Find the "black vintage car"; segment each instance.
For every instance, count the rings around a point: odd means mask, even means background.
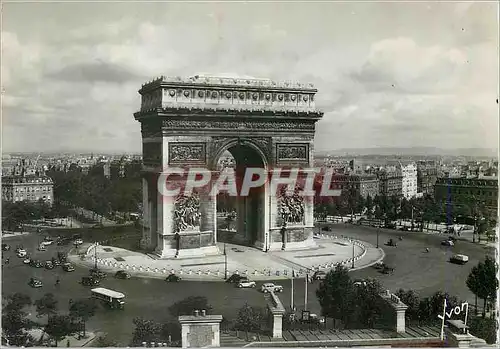
[[[165,280],[167,282],[177,282],[181,281],[181,277],[178,276],[174,274],[170,274]]]
[[[94,268],[93,268],[89,270],[91,276],[95,278],[103,279],[106,278],[106,273],[103,272],[98,269]]]
[[[246,279],[247,278],[238,274],[233,274],[225,281],[228,283],[239,283],[242,279]]]
[[[82,277],[81,282],[82,285],[85,286],[96,286],[100,284],[100,280],[97,278],[91,276],[89,277]]]
[[[385,244],[388,246],[397,247],[397,243],[392,239],[391,239]]]
[[[2,251],[9,251],[10,249],[10,245],[6,244],[7,243],[2,243]]]
[[[122,279],[130,279],[131,277],[131,275],[125,271],[124,270],[120,270],[115,273],[115,278]]]

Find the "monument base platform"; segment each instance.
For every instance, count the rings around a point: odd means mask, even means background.
[[[284,250],[282,242],[275,242],[271,243],[269,247],[269,251],[282,251],[280,250],[288,251],[292,251],[312,249],[317,247],[316,241],[311,238],[303,241],[295,242],[287,242]],[[255,246],[259,249],[264,250],[264,243],[260,241],[256,241]]]
[[[199,258],[213,256],[222,254],[218,247],[214,245],[215,246],[210,246],[198,248],[188,249],[181,249],[178,251],[175,249],[167,249],[160,251],[155,251],[154,254],[160,259],[174,259],[195,258]]]

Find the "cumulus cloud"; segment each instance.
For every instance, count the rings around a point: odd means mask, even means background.
[[[2,41],[3,124],[2,130],[3,144],[5,151],[57,150],[85,150],[140,151],[140,125],[131,117],[141,104],[137,91],[142,83],[160,75],[220,74],[313,82],[319,90],[316,104],[326,112],[317,128],[316,149],[388,146],[498,147],[497,116],[498,54],[492,28],[496,28],[496,15],[490,13],[491,6],[456,4],[412,8],[386,4],[370,5],[366,12],[362,6],[318,4],[312,7],[301,4],[289,5],[287,16],[282,13],[283,8],[276,4],[158,4],[82,5],[78,21],[68,21],[66,15],[74,11],[72,6],[60,4],[51,25],[42,25],[41,8],[27,3],[5,8]],[[422,17],[417,21],[405,20],[406,27],[393,23],[390,13],[397,13],[403,18]],[[27,22],[40,29],[35,33],[25,26]]]

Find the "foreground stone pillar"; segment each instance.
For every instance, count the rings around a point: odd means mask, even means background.
[[[405,333],[405,313],[408,306],[401,302],[399,298],[393,294],[392,295],[388,289],[381,297],[394,309],[395,315],[396,320],[394,326],[395,331],[398,333]]]
[[[283,322],[283,316],[286,311],[279,298],[274,292],[269,292],[266,296],[267,306],[271,316],[272,336],[274,338],[282,338]]]
[[[200,311],[195,310],[193,315],[185,316],[179,316],[179,320],[181,327],[182,348],[192,348],[215,347],[220,347],[220,324],[223,319],[221,315],[206,315],[205,309]]]

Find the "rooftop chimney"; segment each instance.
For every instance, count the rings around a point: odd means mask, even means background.
[[[202,310],[201,311],[201,316],[206,316],[206,310],[204,309]]]
[[[199,316],[199,310],[194,310],[193,313],[194,316]]]

